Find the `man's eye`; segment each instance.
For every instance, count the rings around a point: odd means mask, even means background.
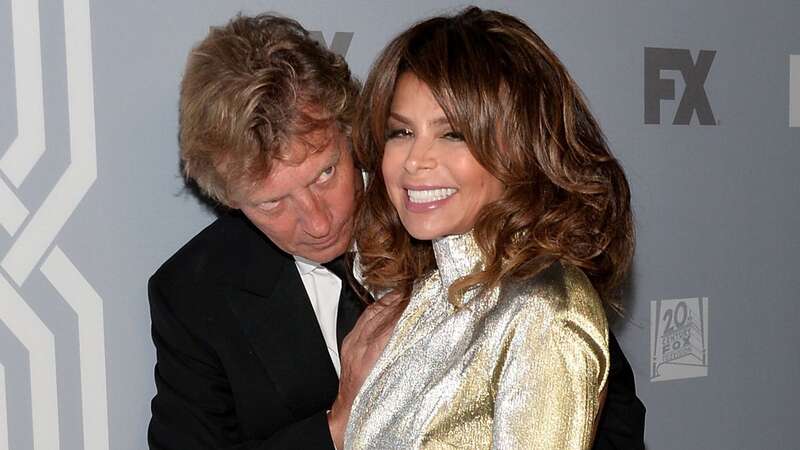
[[[453,131],[449,131],[443,135],[443,138],[453,141],[464,141],[464,136],[461,132]]]
[[[404,128],[398,128],[394,129],[389,129],[386,134],[386,139],[388,140],[397,138],[401,138],[410,136],[413,134],[410,129]]]
[[[258,208],[263,211],[268,212],[274,211],[279,206],[280,202],[276,200],[277,201],[272,201],[262,202],[258,204]]]
[[[332,177],[334,175],[335,171],[335,166],[330,166],[322,172],[318,178],[318,182],[321,183],[326,181]]]

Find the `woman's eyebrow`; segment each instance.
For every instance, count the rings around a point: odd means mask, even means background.
[[[433,127],[440,126],[451,126],[449,121],[446,116],[442,116],[428,122],[428,125]],[[397,112],[391,111],[388,118],[396,120],[404,124],[411,124],[412,120],[408,118]]]
[[[429,121],[429,125],[433,127],[442,126],[451,126],[449,121],[446,116],[442,116],[440,117]]]
[[[410,124],[411,120],[408,118],[399,113],[392,111],[390,111],[389,118],[392,119],[396,120],[404,124]]]

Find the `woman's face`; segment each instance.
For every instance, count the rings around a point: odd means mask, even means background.
[[[382,163],[382,170],[388,194],[406,230],[416,239],[429,240],[453,234],[465,233],[473,228],[480,212],[484,206],[500,198],[504,190],[502,183],[479,164],[468,148],[459,130],[452,129],[443,111],[434,98],[429,88],[412,73],[406,72],[400,76],[396,85],[386,128],[387,136]]]

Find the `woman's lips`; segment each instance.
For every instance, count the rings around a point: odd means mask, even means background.
[[[440,207],[448,201],[458,190],[450,187],[409,187],[405,189],[406,193],[405,198],[405,206],[408,211],[413,212],[426,212]]]

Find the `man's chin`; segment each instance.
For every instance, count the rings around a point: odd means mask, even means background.
[[[310,248],[304,249],[303,253],[299,253],[296,255],[308,260],[316,262],[321,264],[326,263],[344,254],[347,250],[347,242],[336,242],[325,248],[318,249]]]

